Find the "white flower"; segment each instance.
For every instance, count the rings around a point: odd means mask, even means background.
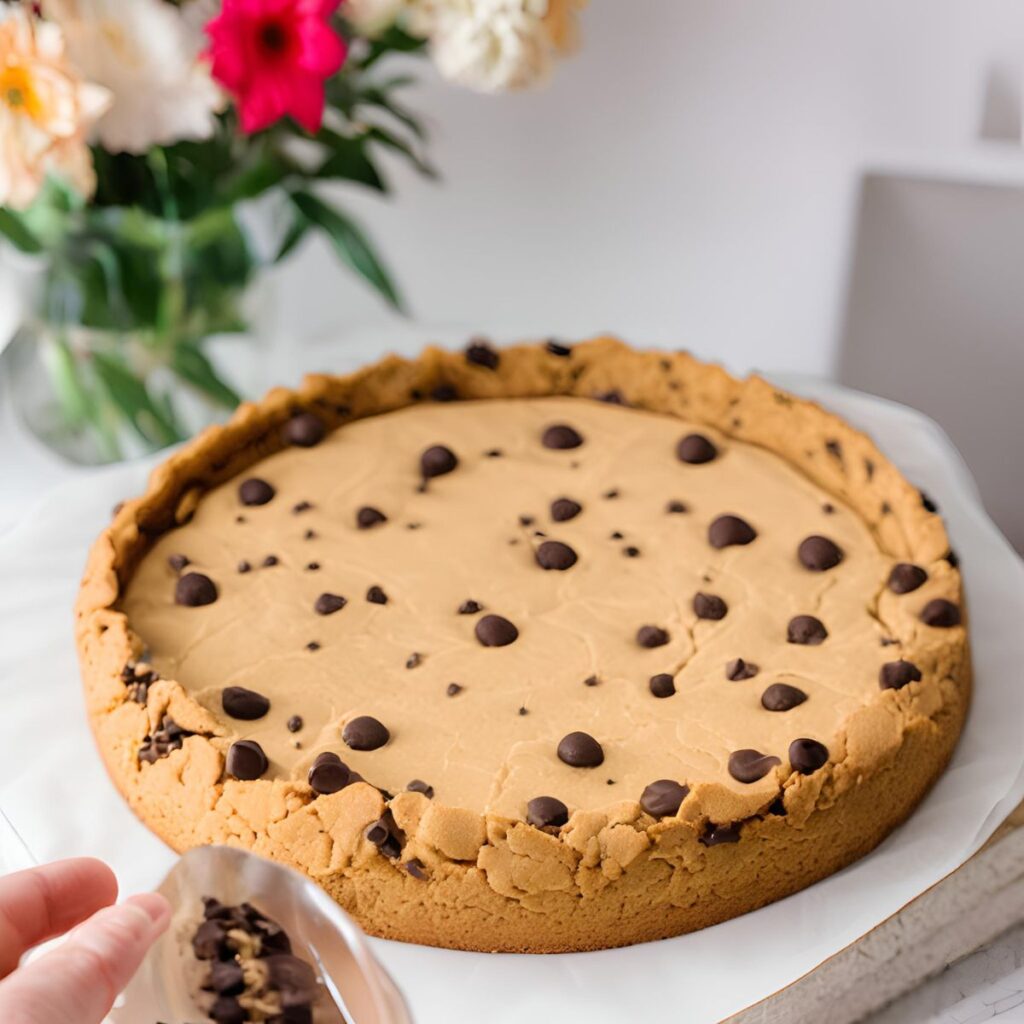
[[[479,91],[492,92],[521,89],[544,81],[550,73],[554,55],[552,43],[545,26],[543,16],[547,8],[546,0],[450,0],[432,4],[421,13],[429,33],[434,60],[444,77]]]
[[[97,125],[97,138],[107,150],[140,153],[155,145],[166,145],[182,139],[207,139],[214,128],[214,114],[223,104],[222,94],[210,77],[208,65],[199,56],[205,44],[201,20],[189,11],[204,2],[177,7],[159,0],[45,0],[44,14],[58,23],[65,34],[69,56],[86,77],[107,87],[113,95],[113,106]]]
[[[345,18],[359,34],[372,39],[396,22],[408,6],[408,0],[344,0],[341,10]]]

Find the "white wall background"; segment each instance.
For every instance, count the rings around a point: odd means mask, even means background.
[[[863,169],[895,162],[926,168],[976,160],[1024,170],[1024,158],[1012,143],[977,141],[994,75],[1003,83],[1003,122],[1024,68],[1024,5],[1018,0],[593,0],[584,18],[584,48],[542,93],[487,98],[441,83],[422,65],[424,84],[408,98],[431,117],[434,160],[443,172],[441,184],[426,183],[396,168],[394,199],[383,202],[349,188],[348,205],[371,228],[402,282],[418,320],[459,330],[488,329],[506,335],[580,335],[609,328],[641,343],[679,344],[742,371],[752,366],[826,373],[836,365],[859,180]],[[315,334],[385,319],[377,304],[313,244],[281,275],[282,322],[288,333]]]

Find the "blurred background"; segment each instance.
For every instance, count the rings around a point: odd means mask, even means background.
[[[349,183],[329,187],[370,231],[405,293],[411,316],[403,320],[337,264],[321,237],[304,244],[261,288],[260,341],[226,349],[243,389],[292,382],[304,369],[352,365],[388,347],[485,333],[499,340],[614,332],[637,344],[685,347],[740,374],[755,369],[822,376],[913,405],[942,423],[967,460],[1000,527],[1023,551],[1024,437],[1024,160],[1021,95],[1024,72],[1024,7],[1016,0],[860,0],[856,4],[807,0],[639,0],[630,4],[594,0],[582,14],[582,43],[544,89],[490,96],[454,86],[427,63],[414,65],[420,83],[408,98],[429,131],[438,180],[424,179],[395,155],[382,158],[394,189],[387,197]],[[66,469],[18,426],[8,401],[3,411],[5,475],[0,484],[0,521]],[[17,322],[20,263],[7,260],[4,338]]]

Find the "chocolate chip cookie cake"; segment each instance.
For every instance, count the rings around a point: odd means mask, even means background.
[[[309,873],[373,935],[471,950],[570,951],[630,944],[705,927],[787,896],[866,854],[912,811],[951,757],[969,703],[970,673],[959,574],[936,510],[863,435],[825,411],[756,377],[740,381],[683,353],[639,352],[606,337],[573,346],[552,342],[498,350],[478,341],[459,354],[432,349],[413,361],[390,357],[351,376],[310,376],[297,391],[276,390],[177,452],[154,471],[145,494],[123,504],[92,550],[77,606],[77,634],[91,724],[112,778],[140,818],[177,850],[211,842],[240,845]]]

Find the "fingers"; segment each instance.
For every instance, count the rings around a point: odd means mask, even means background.
[[[89,917],[99,909],[113,903],[117,895],[117,882],[111,870],[100,861],[90,858],[77,858],[55,862],[0,878],[0,978],[14,970],[24,952],[41,942],[65,932]]]
[[[159,894],[152,893],[132,897],[121,904],[103,909],[73,931],[61,945],[18,970],[0,983],[0,1021],[22,1024],[100,1024],[110,1009],[116,997],[137,970],[150,946],[168,925],[171,911],[167,901]]]

